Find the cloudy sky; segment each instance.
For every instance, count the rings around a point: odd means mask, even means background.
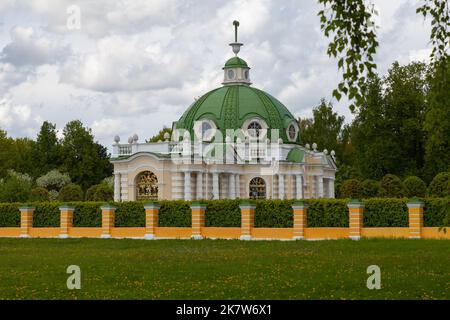
[[[223,63],[233,55],[228,45],[234,38],[232,20],[240,20],[239,40],[245,44],[240,54],[250,65],[253,85],[270,93],[280,100],[297,116],[310,116],[312,108],[317,105],[321,97],[331,99],[331,92],[340,79],[335,62],[326,55],[327,40],[322,37],[317,14],[321,7],[313,0],[196,0],[0,0],[0,128],[8,131],[9,135],[35,137],[43,120],[49,120],[61,130],[69,120],[79,119],[92,129],[97,140],[109,147],[115,134],[119,134],[123,141],[136,132],[142,140],[153,135],[164,125],[170,126],[194,100],[205,92],[221,85]],[[416,14],[417,0],[375,0],[380,47],[377,54],[378,71],[384,74],[394,60],[405,63],[415,60],[426,60],[429,53],[429,24]],[[335,104],[336,110],[350,120],[351,116],[345,101]],[[80,29],[74,19],[78,7],[80,11]]]

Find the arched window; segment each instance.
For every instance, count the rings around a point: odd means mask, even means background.
[[[265,199],[266,197],[266,185],[265,180],[259,177],[252,178],[249,184],[249,198],[252,199]]]
[[[158,180],[156,176],[153,172],[149,171],[144,171],[137,176],[136,183],[136,200],[158,200]]]

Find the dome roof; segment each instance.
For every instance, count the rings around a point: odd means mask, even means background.
[[[225,138],[226,129],[238,129],[242,128],[243,124],[251,119],[261,119],[266,123],[268,130],[268,138],[271,138],[270,133],[270,129],[279,129],[279,137],[286,143],[300,143],[300,134],[297,133],[295,141],[289,141],[287,134],[287,129],[292,122],[296,127],[297,125],[295,118],[283,104],[269,94],[261,90],[249,86],[241,85],[228,85],[213,90],[205,94],[193,103],[185,112],[176,124],[176,129],[184,129],[190,131],[192,137],[194,137],[194,122],[202,120],[208,120],[213,121],[216,127],[220,130]]]
[[[226,61],[225,65],[223,69],[229,68],[240,67],[248,68],[246,61],[236,56],[235,56]]]

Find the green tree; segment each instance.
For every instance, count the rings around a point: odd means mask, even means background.
[[[172,129],[165,126],[157,133],[145,142],[150,143],[161,141],[165,141],[164,135],[167,133],[168,133],[170,138],[172,134]]]
[[[6,131],[0,130],[0,180],[1,178],[5,178],[7,177],[7,173],[9,169],[13,168],[14,160],[14,151],[13,153],[14,147],[14,141],[13,139],[8,137]]]
[[[404,187],[402,182],[398,176],[391,174],[387,174],[380,180],[379,196],[383,197],[392,198],[396,198],[403,197],[405,194]]]
[[[405,192],[405,196],[409,198],[414,197],[423,197],[426,195],[427,191],[427,187],[424,181],[418,177],[414,176],[410,176],[405,179],[403,183],[404,185]]]
[[[424,124],[424,129],[426,133],[425,154],[425,173],[424,178],[428,183],[437,173],[450,170],[450,79],[450,60],[445,67],[442,61],[442,65],[431,73],[429,77],[429,89],[427,97],[428,104]]]
[[[58,200],[61,201],[83,201],[83,194],[82,190],[80,186],[75,184],[69,184],[63,187],[62,187],[59,193]]]
[[[62,154],[64,154],[64,160],[63,165],[64,171],[68,172],[72,182],[79,185],[86,190],[89,186],[100,183],[104,179],[112,174],[112,166],[109,161],[109,157],[106,148],[95,142],[90,129],[83,127],[81,121],[76,120],[67,123],[63,131],[64,137],[62,141]]]
[[[343,148],[342,143],[342,129],[344,121],[344,117],[339,115],[333,111],[333,107],[331,103],[325,101],[325,99],[321,99],[320,103],[317,107],[313,108],[313,119],[299,119],[299,125],[302,130],[302,140],[311,144],[315,141],[320,149],[335,150],[338,160],[342,155]]]
[[[375,180],[369,179],[367,179],[362,182],[362,197],[365,198],[369,198],[376,197],[379,193],[379,182]]]
[[[433,178],[433,179],[428,188],[428,195],[434,197],[443,197],[450,196],[450,172],[443,172],[438,174]]]
[[[31,177],[26,174],[21,174],[16,172],[10,169],[8,172],[7,178],[0,181],[0,202],[24,202],[29,200],[32,186],[32,181]]]
[[[34,149],[34,161],[37,171],[35,176],[39,176],[43,172],[48,172],[54,169],[56,169],[61,165],[63,158],[61,151],[60,145],[56,133],[56,126],[44,120],[37,137]]]
[[[404,66],[394,63],[385,78],[381,79],[377,76],[370,78],[367,84],[364,104],[358,111],[352,125],[351,134],[353,150],[355,155],[355,165],[364,178],[379,179],[387,173],[393,173],[401,176],[408,175],[421,175],[424,161],[424,153],[425,137],[423,129],[424,117],[426,106],[426,98],[427,83],[426,79],[427,69],[423,63],[414,63]]]
[[[373,61],[378,44],[375,25],[372,17],[378,14],[370,1],[362,0],[318,0],[325,8],[317,13],[320,18],[321,28],[325,36],[332,38],[327,49],[328,56],[338,58],[338,67],[342,72],[342,80],[332,94],[339,100],[342,95],[346,95],[352,103],[350,105],[350,110],[354,111],[356,107],[362,107],[365,102],[364,95],[367,78],[373,77],[376,66]],[[450,42],[449,31],[450,19],[449,0],[422,0],[422,4],[417,8],[416,13],[423,14],[424,18],[430,17],[432,25],[430,39],[433,49],[430,55],[433,69],[443,62],[448,61],[448,54]]]
[[[348,179],[350,180],[345,180],[340,186],[339,193],[339,197],[342,198],[351,198],[356,199],[361,198],[362,194],[362,185],[360,181],[356,179]]]

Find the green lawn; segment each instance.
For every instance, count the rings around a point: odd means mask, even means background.
[[[383,240],[379,239],[355,241],[348,240],[283,242],[279,241],[195,240],[160,240],[156,241],[103,239],[0,239],[0,299],[219,299],[450,299],[450,240]],[[82,273],[81,290],[68,290],[66,286],[66,268],[70,265],[79,265]],[[367,270],[368,265],[378,265],[381,269],[381,290],[370,290],[366,288]]]

